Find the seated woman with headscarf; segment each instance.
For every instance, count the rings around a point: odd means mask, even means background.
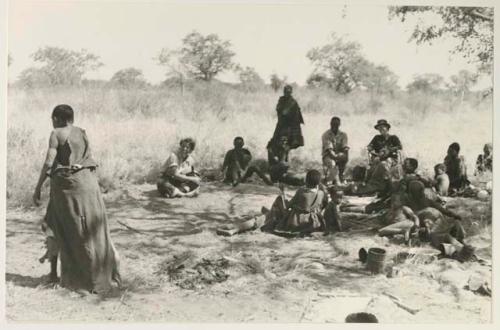
[[[191,138],[186,138],[181,140],[178,150],[170,154],[161,169],[161,173],[157,183],[157,187],[159,192],[162,196],[170,198],[177,197],[193,197],[198,195],[201,179],[198,173],[194,169],[194,160],[191,155],[195,148],[195,141]]]
[[[284,198],[284,192],[276,198],[271,208],[266,215],[266,223],[261,229],[265,231],[282,231],[306,233],[317,231],[326,230],[326,225],[323,216],[323,211],[326,207],[328,202],[327,194],[320,188],[321,174],[318,170],[309,170],[306,175],[306,186],[298,189],[293,198],[289,201]]]

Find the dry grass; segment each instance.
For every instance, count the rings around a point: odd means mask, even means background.
[[[273,131],[276,119],[274,109],[279,95],[269,90],[250,93],[219,84],[193,86],[182,95],[177,89],[119,90],[91,88],[25,91],[9,89],[8,112],[8,148],[7,187],[8,201],[11,206],[29,205],[32,193],[43,159],[51,126],[50,113],[54,106],[61,103],[69,103],[76,111],[76,125],[86,129],[91,140],[94,156],[100,165],[99,176],[111,184],[151,182],[163,160],[181,137],[193,136],[198,143],[195,153],[199,168],[216,168],[220,166],[224,152],[231,147],[233,137],[241,134],[256,158],[265,156],[265,146]],[[492,140],[492,103],[490,98],[481,102],[472,99],[460,105],[451,97],[398,95],[394,98],[382,98],[377,112],[365,93],[346,96],[333,95],[331,91],[299,89],[294,93],[302,108],[306,124],[303,128],[306,146],[293,152],[294,164],[303,167],[320,166],[320,136],[328,128],[330,116],[337,115],[342,118],[342,129],[349,134],[352,163],[362,161],[364,148],[376,132],[372,126],[377,119],[386,118],[393,124],[393,132],[401,138],[406,154],[418,158],[423,169],[430,170],[435,163],[442,161],[449,143],[456,141],[460,143],[471,172],[475,159],[485,143]]]

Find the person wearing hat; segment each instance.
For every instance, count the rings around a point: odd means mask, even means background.
[[[292,86],[286,85],[284,88],[284,95],[280,97],[276,109],[278,120],[273,136],[273,140],[278,141],[280,137],[287,136],[290,149],[294,149],[304,145],[304,140],[301,129],[301,124],[304,124],[304,122],[300,108],[296,100],[292,96]]]
[[[380,119],[374,127],[376,129],[381,133],[375,136],[371,141],[367,147],[368,151],[370,155],[370,161],[373,163],[384,160],[388,158],[393,158],[398,164],[399,160],[399,153],[402,149],[402,145],[399,139],[396,135],[390,135],[389,132],[391,125],[384,119]]]
[[[343,175],[348,159],[348,139],[347,134],[339,129],[341,122],[340,117],[332,117],[330,124],[330,128],[322,135],[322,156],[325,179],[327,183],[337,184],[344,181]]]

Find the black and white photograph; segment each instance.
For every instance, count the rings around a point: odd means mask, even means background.
[[[494,1],[454,2],[271,1],[9,0],[7,4],[7,35],[0,42],[5,51],[6,158],[5,167],[5,283],[5,322],[141,323],[336,324],[350,323],[491,325],[494,320],[493,250],[494,168]]]

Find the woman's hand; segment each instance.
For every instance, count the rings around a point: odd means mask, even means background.
[[[41,191],[40,187],[36,187],[35,191],[32,198],[33,198],[33,203],[34,201],[35,206],[40,206],[41,204]]]
[[[201,180],[201,177],[197,176],[189,176],[190,181],[197,184],[200,184]]]

